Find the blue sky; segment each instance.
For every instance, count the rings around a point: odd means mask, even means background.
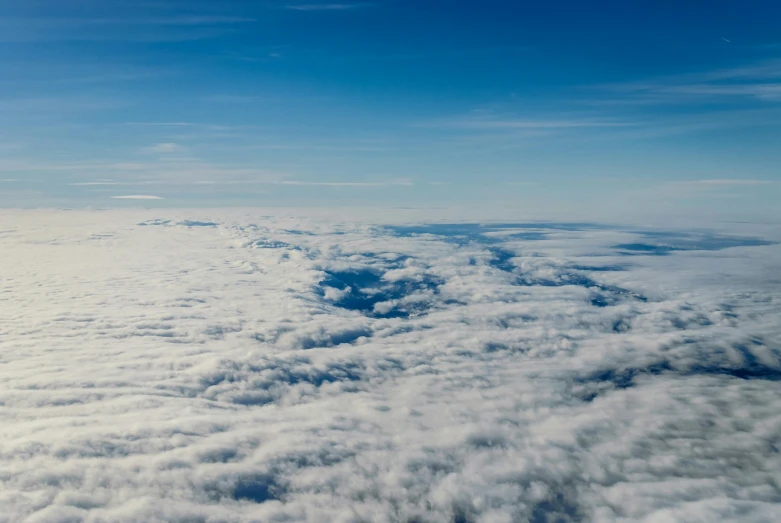
[[[385,206],[520,205],[570,207],[582,204],[635,206],[648,204],[771,209],[781,194],[781,4],[772,1],[482,2],[385,0],[375,2],[115,0],[0,0],[0,206],[381,205]],[[153,195],[161,200],[116,198]]]

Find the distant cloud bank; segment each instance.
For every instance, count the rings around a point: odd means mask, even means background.
[[[158,196],[150,195],[121,195],[119,196],[112,196],[111,199],[118,199],[139,200],[163,200],[164,198]]]

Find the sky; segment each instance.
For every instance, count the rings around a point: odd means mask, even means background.
[[[552,1],[548,2],[388,0],[366,1],[29,0],[0,2],[0,207],[170,206],[510,206],[557,210],[588,206],[630,210],[640,207],[749,211],[772,210],[781,193],[781,3],[770,1]]]

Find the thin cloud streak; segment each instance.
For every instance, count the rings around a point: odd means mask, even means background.
[[[18,43],[96,41],[158,42],[179,42],[215,38],[235,30],[238,25],[254,22],[256,19],[240,17],[196,17],[191,17],[102,19],[98,18],[51,19],[45,18],[7,18],[0,20],[0,42],[9,43]]]
[[[293,150],[323,151],[336,152],[372,152],[387,151],[392,148],[387,147],[357,146],[340,146],[318,145],[303,144],[297,145],[267,144],[269,145],[258,145],[248,146],[249,149],[264,150],[278,150],[282,151]]]
[[[121,182],[107,181],[95,181],[91,182],[80,182],[67,184],[70,186],[110,186],[121,185]]]
[[[753,79],[781,78],[781,60],[769,60],[764,62],[752,64],[740,67],[718,69],[710,71],[672,75],[641,81],[605,84],[598,87],[620,91],[625,90],[643,90],[662,85],[682,85],[730,80]]]
[[[324,186],[347,187],[353,186],[358,187],[385,186],[413,186],[412,182],[407,180],[403,180],[379,182],[326,182],[304,181],[297,181],[292,180],[277,182],[281,185],[302,186]]]
[[[146,26],[150,25],[167,26],[189,26],[220,25],[257,22],[256,18],[229,16],[180,16],[178,17],[156,18],[130,18],[59,18],[55,19],[45,18],[7,18],[3,21],[4,25],[34,26],[55,28],[75,28],[87,26]]]
[[[593,120],[525,120],[505,119],[501,120],[479,119],[458,119],[450,120],[433,121],[415,124],[419,127],[439,127],[443,128],[488,130],[495,129],[541,129],[539,130],[603,127],[631,127],[638,124],[627,122],[616,122]]]
[[[645,103],[679,103],[696,101],[708,97],[749,97],[764,101],[781,100],[781,60],[769,60],[767,61],[738,67],[693,73],[666,76],[648,80],[609,84],[595,86],[598,90],[627,95],[627,102],[638,101]]]
[[[163,200],[164,198],[158,196],[150,195],[123,195],[121,196],[111,196],[112,199],[141,200]]]
[[[701,179],[703,180],[680,181],[670,182],[674,185],[697,186],[751,186],[777,184],[780,182],[768,180],[744,179]]]
[[[350,10],[372,6],[373,4],[366,3],[360,3],[350,4],[335,3],[331,4],[310,4],[288,5],[285,9],[299,11],[341,11]]]
[[[164,143],[159,143],[152,146],[143,148],[140,152],[147,153],[155,153],[168,154],[180,151],[182,149],[178,144],[170,142]]]
[[[187,122],[125,122],[125,125],[130,126],[162,126],[160,127],[169,126],[188,127],[200,125],[195,123]]]

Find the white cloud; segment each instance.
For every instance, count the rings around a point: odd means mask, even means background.
[[[358,187],[365,186],[409,186],[413,185],[411,181],[407,180],[395,180],[371,182],[339,182],[335,181],[331,182],[302,181],[292,180],[284,180],[277,183],[283,185],[306,186],[326,186],[347,187],[354,186]]]
[[[560,120],[556,119],[534,120],[507,118],[495,118],[472,117],[460,119],[453,119],[420,123],[418,126],[425,127],[439,127],[484,130],[507,130],[518,129],[541,130],[553,130],[585,128],[596,128],[629,127],[637,124],[626,122],[595,120]]]
[[[173,42],[204,39],[222,35],[233,28],[255,22],[255,18],[236,16],[202,15],[152,17],[144,16],[101,17],[5,17],[0,20],[0,41],[7,42],[104,41],[162,42]]]
[[[673,182],[674,184],[696,186],[749,186],[773,184],[778,182],[770,180],[742,179],[703,179],[699,180],[683,181]]]
[[[149,195],[121,195],[119,196],[112,196],[111,199],[122,199],[143,200],[160,200],[165,199],[159,196]]]
[[[159,143],[152,146],[141,149],[143,153],[161,153],[166,154],[178,152],[182,149],[178,144],[174,143]]]
[[[714,98],[735,97],[750,97],[765,101],[781,101],[781,60],[775,59],[738,67],[668,76],[644,81],[622,83],[599,86],[608,92],[623,93],[631,97],[637,97],[646,102],[669,103],[700,101],[711,102]]]
[[[373,4],[361,3],[351,3],[347,4],[343,3],[327,3],[325,4],[297,4],[285,6],[287,9],[301,11],[340,11],[356,9],[372,5]]]
[[[781,469],[781,350],[779,247],[734,234],[620,228],[585,224],[415,225],[389,230],[368,219],[345,221],[332,215],[296,216],[292,211],[2,211],[0,262],[6,291],[0,394],[3,445],[0,451],[0,505],[7,520],[166,521],[610,521],[773,521],[781,498],[775,471]]]
[[[110,180],[96,180],[98,181],[82,182],[77,182],[68,184],[71,186],[108,186],[119,185],[122,183]]]
[[[138,126],[161,127],[192,127],[200,125],[195,123],[189,122],[125,122],[125,125],[130,126]]]

